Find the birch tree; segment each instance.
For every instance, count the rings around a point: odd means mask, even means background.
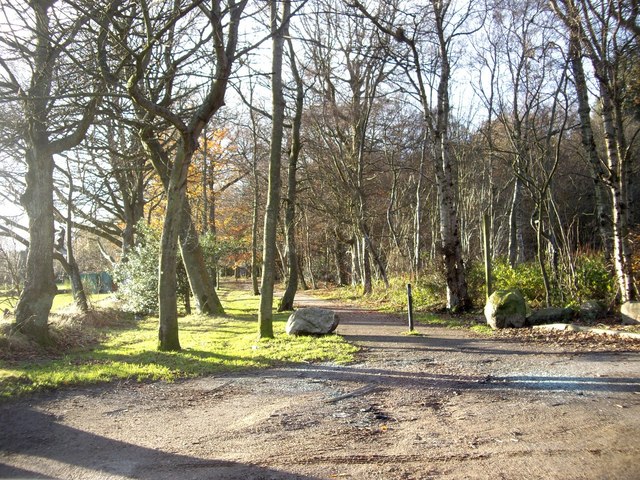
[[[613,259],[622,303],[637,299],[637,292],[634,285],[629,237],[629,183],[631,174],[632,150],[627,134],[623,105],[624,101],[621,62],[625,54],[637,40],[638,30],[620,23],[619,8],[624,3],[616,0],[551,0],[552,7],[565,26],[569,37],[570,59],[579,103],[583,142],[593,169],[608,188],[611,200],[610,207],[612,226]],[[587,59],[592,70],[598,98],[597,112],[603,127],[603,144],[604,158],[600,161],[593,148],[594,140],[588,85],[583,74],[585,69],[581,63]],[[635,139],[638,135],[636,126],[630,138]],[[637,7],[634,16],[637,20]]]
[[[375,24],[377,28],[396,41],[398,58],[405,71],[407,80],[422,109],[422,121],[425,127],[425,147],[433,160],[438,197],[440,240],[439,248],[444,267],[447,287],[447,308],[453,311],[463,311],[471,308],[471,300],[468,292],[460,236],[460,230],[456,202],[456,179],[454,174],[455,160],[450,151],[450,124],[451,114],[450,91],[452,76],[452,56],[457,45],[455,41],[472,31],[474,12],[469,4],[461,4],[447,0],[430,0],[392,9],[392,13],[385,11],[371,11],[359,1],[352,2],[355,7]]]

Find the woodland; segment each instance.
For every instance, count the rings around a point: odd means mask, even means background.
[[[0,0],[0,229],[1,285],[16,296],[14,326],[43,345],[50,342],[49,317],[59,278],[68,277],[78,309],[89,310],[81,273],[106,270],[113,274],[124,309],[159,318],[159,350],[180,350],[178,316],[194,308],[203,315],[224,313],[216,288],[220,276],[250,277],[253,293],[260,296],[257,329],[261,338],[273,337],[273,312],[291,310],[298,289],[350,285],[357,295],[403,295],[405,283],[413,283],[416,307],[464,312],[484,306],[483,254],[491,258],[495,288],[519,288],[533,306],[572,306],[595,299],[612,308],[637,298],[640,231],[640,8],[638,0],[30,0],[23,2]]]

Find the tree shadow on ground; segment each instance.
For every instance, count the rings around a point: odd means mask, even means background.
[[[255,478],[268,479],[274,478],[287,480],[315,478],[259,466],[209,458],[172,453],[105,437],[60,423],[55,416],[44,413],[27,406],[16,405],[15,408],[1,411],[0,422],[3,426],[3,433],[0,437],[0,459],[4,462],[10,462],[13,455],[24,455],[43,463],[49,463],[47,470],[60,478],[105,477],[110,476],[145,479],[178,478],[182,479],[197,478],[218,478],[243,480]],[[13,466],[0,462],[0,478],[53,478],[38,473],[39,467],[35,464],[32,470],[24,466]]]
[[[307,379],[319,381],[345,382],[377,386],[381,388],[396,388],[435,390],[501,390],[588,392],[625,392],[630,393],[640,391],[640,379],[632,377],[616,377],[521,375],[463,375],[408,371],[385,368],[369,368],[361,366],[306,365],[297,367],[276,368],[268,370],[268,375],[272,377]],[[261,375],[256,370],[255,375]]]

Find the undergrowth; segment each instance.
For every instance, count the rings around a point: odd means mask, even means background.
[[[401,311],[407,309],[407,284],[411,282],[414,310],[419,311],[443,311],[446,306],[446,286],[444,275],[435,268],[425,271],[418,280],[410,280],[406,277],[394,277],[390,279],[388,287],[380,281],[373,282],[373,293],[365,296],[361,285],[343,287],[331,289],[329,294],[330,298],[345,301],[357,301],[360,305],[385,311]],[[601,254],[585,253],[576,256],[570,270],[560,264],[557,277],[551,275],[552,287],[551,300],[554,306],[566,306],[575,307],[588,300],[596,300],[605,305],[611,305],[615,302],[616,288],[615,277],[610,266]],[[544,307],[545,297],[544,283],[538,264],[534,262],[527,262],[511,267],[504,257],[493,260],[493,290],[519,290],[532,308]],[[467,265],[466,272],[467,286],[473,304],[478,310],[485,305],[485,277],[483,265],[477,261]]]

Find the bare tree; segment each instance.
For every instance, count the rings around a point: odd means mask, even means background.
[[[414,92],[421,104],[425,131],[425,147],[432,153],[438,196],[440,231],[440,251],[443,261],[447,285],[447,306],[450,310],[461,311],[471,308],[471,300],[468,292],[460,238],[460,231],[456,202],[456,184],[454,159],[451,154],[449,129],[451,116],[450,85],[452,74],[452,55],[456,40],[476,28],[469,21],[475,13],[469,4],[461,6],[449,0],[430,0],[399,8],[394,8],[392,12],[385,11],[371,12],[359,1],[353,2],[354,6],[383,32],[403,47],[398,55]],[[431,100],[435,94],[435,106]]]
[[[261,338],[273,338],[273,300],[277,252],[276,237],[280,203],[282,142],[284,130],[285,101],[283,91],[283,68],[284,46],[291,14],[291,0],[282,0],[280,12],[277,0],[270,0],[270,16],[272,40],[272,64],[271,79],[272,101],[272,124],[269,169],[269,184],[264,226],[263,255],[263,268],[260,292],[261,294],[259,316],[259,333]]]
[[[295,92],[294,111],[289,151],[284,225],[287,257],[287,275],[285,291],[278,306],[278,312],[293,310],[293,305],[298,286],[298,257],[295,238],[297,189],[297,172],[300,153],[302,149],[301,136],[302,118],[304,103],[304,87],[297,63],[293,42],[287,39],[290,66],[295,84]]]
[[[593,169],[609,189],[611,200],[611,215],[613,230],[613,257],[622,303],[637,298],[637,292],[634,286],[629,238],[629,187],[632,150],[626,134],[623,106],[624,101],[621,62],[626,52],[637,40],[638,30],[620,24],[618,13],[623,3],[616,0],[551,0],[552,7],[567,29],[569,36],[570,59],[579,103],[583,142]],[[587,84],[583,75],[582,58],[588,59],[592,68],[599,101],[598,113],[604,130],[603,144],[605,161],[599,161],[593,147],[594,138],[588,98]],[[637,5],[630,12],[637,18]],[[630,138],[638,138],[638,127]]]
[[[191,221],[184,222],[185,218],[190,219],[186,197],[186,188],[189,165],[198,145],[198,139],[206,124],[224,104],[225,93],[236,57],[240,24],[248,0],[213,1],[209,7],[199,1],[152,4],[115,1],[110,7],[104,22],[110,29],[103,34],[103,40],[112,39],[119,49],[122,45],[121,22],[138,19],[128,26],[125,63],[120,66],[127,72],[126,90],[138,110],[138,115],[147,121],[141,132],[141,138],[160,177],[165,185],[166,205],[161,242],[159,292],[159,350],[179,350],[176,286],[176,259],[179,236],[183,252],[197,252],[198,237]],[[185,77],[213,60],[214,66],[213,76],[204,79],[200,85],[190,85]],[[166,130],[158,128],[160,119],[169,129],[168,135],[175,143],[175,152],[170,159],[162,149],[157,135],[165,134]],[[107,51],[102,49],[101,64],[103,75],[114,85],[120,83],[108,61]],[[212,287],[204,302],[214,302],[213,308],[220,307]],[[206,272],[203,260],[195,256],[194,268]],[[205,92],[196,106],[193,92],[199,88]],[[185,268],[189,271],[187,257],[183,253]],[[194,291],[193,278],[189,278]]]
[[[54,0],[34,0],[25,5],[6,6],[4,12],[11,12],[13,19],[5,18],[5,25],[12,25],[2,37],[2,57],[0,61],[2,94],[20,104],[23,117],[19,132],[27,166],[25,189],[21,199],[29,220],[29,250],[26,267],[26,282],[16,309],[16,327],[41,343],[49,343],[48,318],[53,299],[57,292],[53,270],[54,242],[53,176],[55,156],[76,147],[83,139],[93,119],[98,101],[96,94],[100,87],[86,75],[92,61],[88,57],[86,27],[88,18],[71,7],[65,7],[64,15],[53,14]],[[20,69],[30,73],[25,76],[14,73]]]
[[[345,208],[341,208],[350,219],[352,235],[351,243],[355,277],[361,280],[366,295],[372,292],[372,260],[384,282],[388,285],[385,265],[372,231],[370,182],[367,177],[377,173],[374,163],[371,123],[383,94],[381,86],[394,68],[388,61],[388,56],[381,33],[370,27],[365,20],[340,9],[340,3],[329,1],[319,4],[320,10],[306,25],[307,34],[314,38],[310,43],[310,67],[317,79],[314,89],[318,98],[317,116],[312,116],[311,125],[323,146],[324,156],[328,160]]]

